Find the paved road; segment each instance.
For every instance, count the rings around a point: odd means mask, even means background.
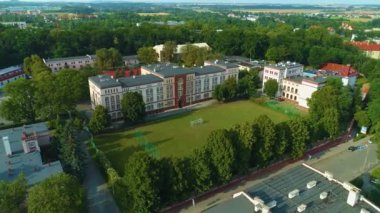
[[[84,142],[81,142],[81,146],[84,153],[86,157],[85,164],[85,174],[84,185],[86,189],[87,193],[87,204],[89,213],[118,213],[119,211],[117,206],[110,192],[107,187],[106,183],[95,162],[89,154]]]
[[[284,168],[265,176],[251,181],[247,181],[232,189],[221,192],[214,196],[196,203],[195,207],[189,207],[180,211],[183,212],[199,212],[212,206],[218,204],[231,198],[233,194],[245,190],[266,179],[272,177],[304,163],[309,164],[322,170],[322,171],[327,170],[333,173],[338,179],[342,178],[343,181],[352,179],[360,175],[363,167],[363,156],[365,157],[367,150],[360,151],[352,153],[346,149],[353,145],[362,144],[369,139],[365,138],[358,142],[348,142],[329,149],[312,157],[311,160],[301,161],[292,164],[285,167]],[[376,155],[376,146],[372,143],[368,152],[369,154],[365,164],[367,169],[374,166]],[[345,162],[345,168],[339,163]],[[353,173],[349,172],[350,168],[356,172]],[[349,164],[354,161],[358,161],[354,164]]]

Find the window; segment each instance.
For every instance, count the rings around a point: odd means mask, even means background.
[[[222,84],[224,82],[225,78],[225,76],[223,74],[220,78],[220,84]]]
[[[201,92],[201,80],[196,80],[195,85],[195,93],[197,94]]]
[[[208,91],[209,89],[209,79],[207,78],[204,80],[203,91]]]
[[[118,111],[121,107],[120,106],[120,99],[119,95],[116,95],[116,108]]]
[[[217,77],[213,77],[212,82],[212,90],[214,90],[217,85]]]
[[[111,96],[111,111],[114,111],[115,109],[115,97],[113,96]]]
[[[110,109],[109,97],[105,97],[105,102],[107,110],[111,110]]]
[[[298,93],[298,89],[295,89],[295,93]]]
[[[156,90],[157,100],[159,101],[163,100],[163,87],[157,87]]]
[[[204,98],[209,98],[209,93],[205,93],[204,96]]]
[[[146,102],[149,103],[153,102],[153,89],[151,88],[147,88],[145,92],[146,92]]]
[[[163,108],[163,103],[161,102],[160,101],[157,105],[157,107],[158,109]]]

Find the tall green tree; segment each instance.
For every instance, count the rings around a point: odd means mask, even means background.
[[[253,129],[257,132],[258,136],[258,140],[254,148],[257,151],[255,155],[255,159],[257,159],[259,165],[263,166],[264,165],[268,164],[270,159],[272,158],[274,154],[273,150],[276,139],[275,125],[271,119],[266,115],[262,115],[260,116],[254,120]]]
[[[38,73],[42,71],[50,71],[50,70],[45,64],[41,58],[37,55],[32,55],[28,57],[27,56],[24,60],[23,67],[24,72],[30,76],[32,76],[34,72],[34,74]]]
[[[275,146],[274,144],[275,150],[276,158],[280,158],[284,156],[285,152],[286,154],[288,150],[291,146],[291,130],[287,122],[282,122],[277,124],[276,125],[276,137]]]
[[[139,61],[144,64],[153,64],[158,62],[158,55],[155,50],[151,47],[143,47],[138,49],[137,53]]]
[[[0,113],[3,118],[10,120],[16,123],[23,121],[30,122],[34,122],[37,116],[36,113],[36,109],[35,90],[32,81],[24,79],[20,79],[8,84],[4,87],[4,91],[7,98],[0,103]]]
[[[235,78],[229,78],[226,80],[221,84],[216,86],[214,91],[213,92],[213,96],[216,100],[226,102],[231,100],[237,97],[238,93],[238,86],[237,82]]]
[[[308,60],[308,63],[315,68],[319,68],[320,66],[321,65],[326,62],[326,50],[324,47],[316,46],[315,46],[310,49]]]
[[[196,192],[203,192],[209,190],[214,184],[215,183],[213,177],[212,170],[212,166],[209,157],[209,155],[205,149],[200,149],[202,150],[195,150],[191,158],[191,168],[194,175],[194,188]]]
[[[238,140],[240,144],[241,148],[238,152],[241,160],[239,167],[241,170],[245,171],[250,167],[256,166],[256,163],[254,157],[254,153],[257,151],[253,148],[257,142],[257,136],[252,123],[247,122],[240,125],[235,125],[234,130],[237,134],[239,139]]]
[[[267,80],[264,85],[264,91],[269,97],[274,98],[276,96],[278,89],[278,82],[276,80],[272,79],[268,80]]]
[[[104,70],[110,69],[114,69],[114,68],[122,65],[122,57],[118,50],[114,48],[106,49],[107,48],[103,48],[96,51],[96,65],[99,69]]]
[[[247,97],[251,97],[255,95],[256,94],[256,90],[258,87],[260,83],[260,81],[257,70],[252,69],[250,70],[244,70],[239,72],[238,89],[239,96]]]
[[[210,156],[211,163],[215,169],[216,173],[216,181],[221,183],[225,183],[231,179],[237,167],[236,162],[236,148],[234,145],[233,139],[231,136],[230,132],[224,129],[219,129],[221,130],[216,130],[212,131],[208,137],[206,148]]]
[[[23,205],[26,198],[27,190],[27,181],[24,175],[22,173],[17,179],[11,182],[0,181],[0,205],[1,211],[6,212],[18,213],[25,212],[24,205]]]
[[[164,62],[174,62],[175,56],[175,54],[177,47],[176,43],[172,41],[168,41],[164,43],[164,45],[163,49],[161,53],[161,61]]]
[[[370,119],[368,115],[367,111],[359,111],[355,113],[354,117],[360,127],[369,127],[370,125],[371,120]]]
[[[145,152],[137,152],[132,154],[127,163],[125,169],[125,173],[124,180],[128,188],[133,201],[132,210],[135,212],[153,212],[158,210],[159,205],[160,201],[159,190],[159,176],[158,166],[156,160],[151,157]]]
[[[28,212],[32,213],[41,212],[46,212],[79,213],[85,211],[85,195],[84,190],[76,178],[67,174],[61,173],[50,177],[39,183],[31,188],[28,194],[27,202],[28,206]]]
[[[136,92],[128,92],[123,95],[123,97],[121,101],[121,106],[123,115],[126,122],[134,123],[139,121],[143,119],[145,115],[145,104],[143,100],[142,95]]]
[[[297,118],[298,119],[293,119],[288,121],[287,123],[289,127],[290,131],[291,140],[290,149],[290,153],[291,157],[295,158],[300,157],[303,155],[306,149],[306,144],[310,138],[309,134],[310,134],[306,123],[304,120]]]
[[[102,131],[110,125],[111,121],[110,115],[108,114],[108,110],[104,107],[100,105],[99,105],[97,106],[96,106],[92,116],[89,122],[89,127],[94,134],[98,133]]]

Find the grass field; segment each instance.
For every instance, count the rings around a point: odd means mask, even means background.
[[[297,14],[314,13],[320,13],[321,11],[322,10],[312,9],[237,9],[236,11],[246,12],[255,13],[271,13],[288,14]]]
[[[172,156],[179,157],[189,155],[195,149],[200,147],[206,143],[207,137],[212,130],[231,127],[236,124],[254,120],[258,116],[263,114],[267,115],[276,122],[287,120],[289,117],[281,113],[249,101],[240,101],[226,104],[217,104],[195,111],[187,113],[168,119],[151,123],[129,130],[116,132],[100,135],[95,138],[95,143],[100,150],[104,151],[115,168],[122,174],[124,169],[124,166],[128,158],[132,153],[140,150],[144,150],[144,146],[139,145],[142,139],[148,141],[151,146],[157,148],[157,157],[167,157]],[[204,119],[204,124],[190,128],[190,122],[200,118]],[[136,133],[143,135],[143,138],[136,137]]]

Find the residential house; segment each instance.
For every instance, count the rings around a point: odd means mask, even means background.
[[[3,88],[5,85],[14,81],[21,78],[25,78],[26,76],[21,66],[11,66],[13,67],[3,68],[5,69],[0,69],[0,88]]]

